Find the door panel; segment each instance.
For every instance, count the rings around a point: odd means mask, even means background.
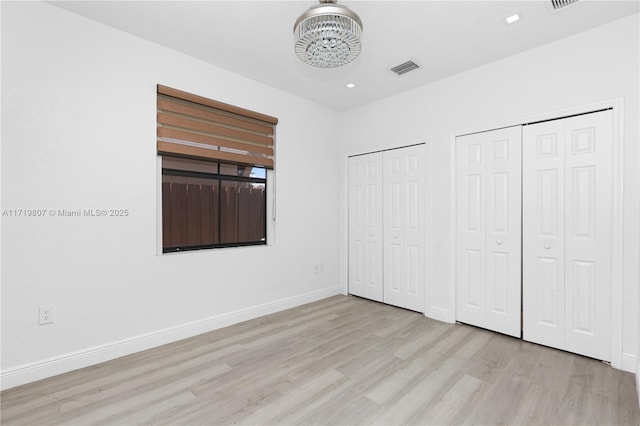
[[[525,340],[556,347],[562,346],[564,341],[565,314],[564,309],[564,231],[565,216],[564,205],[564,135],[563,126],[558,120],[524,127],[522,151],[523,163],[523,301],[523,336]]]
[[[495,278],[492,280],[487,280],[487,302],[493,312],[504,315],[508,313],[508,303],[507,303],[509,292],[508,286],[509,266],[509,253],[492,252],[488,254],[487,263],[487,275]]]
[[[381,302],[383,298],[382,273],[383,263],[382,224],[382,155],[377,153],[349,158],[349,268],[348,279],[349,293]]]
[[[562,303],[562,287],[561,276],[559,270],[561,266],[557,258],[539,257],[535,259],[537,263],[536,268],[535,286],[537,290],[532,296],[528,294],[524,297],[529,297],[536,296],[538,301],[535,312],[531,312],[535,315],[535,320],[541,325],[555,329],[560,329],[563,325],[564,315]],[[525,326],[525,338],[530,335],[526,333],[530,330]]]
[[[486,291],[486,327],[490,329],[514,336],[521,337],[521,163],[521,126],[487,132],[485,145],[487,150],[485,172],[487,176],[486,255],[487,268],[485,285]]]
[[[464,136],[456,139],[456,198],[457,242],[456,318],[460,321],[518,337],[521,335],[521,240],[520,236],[521,220],[521,171],[520,167],[521,147],[521,127],[508,128]]]
[[[524,339],[603,360],[610,360],[611,310],[610,282],[611,276],[612,198],[612,111],[603,111],[524,127],[523,146],[523,227],[524,249],[523,253]]]
[[[484,167],[482,161],[484,154],[484,137],[481,133],[456,138],[456,192],[457,206],[456,217],[457,221],[456,290],[456,320],[483,327],[485,326],[484,304],[485,290],[485,258],[486,232],[484,227],[485,221],[485,196]]]
[[[425,230],[424,226],[425,182],[425,156],[424,145],[415,146],[387,151],[383,152],[384,188],[384,265],[384,302],[390,304],[424,313],[425,263]]]
[[[478,315],[481,315],[480,309],[483,305],[482,298],[483,292],[483,263],[482,250],[467,249],[465,258],[466,274],[461,279],[464,292],[461,294],[464,300],[466,309],[470,308],[478,311]],[[459,316],[460,320],[464,317]]]
[[[604,360],[611,360],[611,291],[612,209],[612,110],[564,119],[566,147],[565,152],[566,178],[566,240],[565,244],[566,256],[565,297],[566,321],[566,350]]]

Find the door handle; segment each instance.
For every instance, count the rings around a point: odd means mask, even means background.
[[[497,240],[496,243],[498,245],[502,245],[502,241],[501,240]]]
[[[551,245],[547,243],[547,244],[544,245],[544,248],[548,250],[549,249],[551,248]]]

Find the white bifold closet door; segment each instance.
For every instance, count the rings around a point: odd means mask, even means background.
[[[378,152],[349,158],[349,237],[348,281],[349,293],[362,297],[381,302],[383,301],[383,218],[382,198],[383,188],[382,153]]]
[[[521,337],[521,125],[508,128],[456,137],[456,320],[513,336]]]
[[[384,302],[393,305],[420,312],[425,312],[425,230],[424,226],[425,186],[425,145],[418,145],[399,149],[384,151],[383,158],[384,187],[383,191],[384,249]]]
[[[424,144],[357,156],[349,157],[349,236],[348,285],[350,294],[421,312],[425,311],[425,148]]]
[[[612,110],[583,115],[524,126],[523,132],[523,339],[603,360],[610,360],[611,310],[612,191]]]

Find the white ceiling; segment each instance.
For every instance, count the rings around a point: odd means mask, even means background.
[[[356,61],[339,69],[316,69],[302,63],[296,58],[293,49],[293,24],[298,16],[318,0],[290,1],[55,1],[51,3],[68,10],[211,63],[257,81],[295,94],[339,111],[350,109],[570,35],[639,12],[639,1],[584,0],[561,11],[552,12],[547,0],[515,1],[338,1],[359,14],[363,22],[363,52]],[[418,63],[422,67],[400,77],[388,69],[408,60]],[[520,13],[521,20],[508,26],[503,19],[515,13]],[[351,90],[344,86],[351,82],[358,85]]]

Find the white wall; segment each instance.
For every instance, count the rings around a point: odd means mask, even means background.
[[[452,136],[466,132],[486,130],[506,124],[519,124],[525,118],[622,97],[624,101],[624,233],[624,262],[622,350],[613,356],[624,369],[634,371],[638,349],[638,290],[639,222],[640,169],[637,162],[639,147],[638,116],[639,69],[638,14],[522,53],[344,113],[341,117],[341,136],[343,160],[347,153],[370,150],[381,146],[400,145],[408,140],[431,139],[433,158],[432,179],[434,183],[432,197],[431,281],[428,286],[427,306],[429,315],[448,321],[454,321],[450,255],[452,238],[451,229],[450,151]],[[340,278],[346,286],[345,241],[343,237]],[[346,205],[343,191],[341,230],[346,231]]]
[[[327,164],[338,164],[340,158],[335,128],[317,126],[317,122],[336,122],[336,112],[41,2],[2,2],[2,209],[130,209],[129,218],[54,217],[2,217],[2,384],[5,388],[204,331],[233,322],[336,294],[343,290],[339,285],[339,176],[327,172]],[[276,170],[277,190],[276,245],[161,255],[156,254],[157,157],[156,152],[156,87],[159,83],[278,117]],[[38,326],[38,306],[56,305],[56,323]],[[324,273],[314,274],[314,263],[324,263]]]

